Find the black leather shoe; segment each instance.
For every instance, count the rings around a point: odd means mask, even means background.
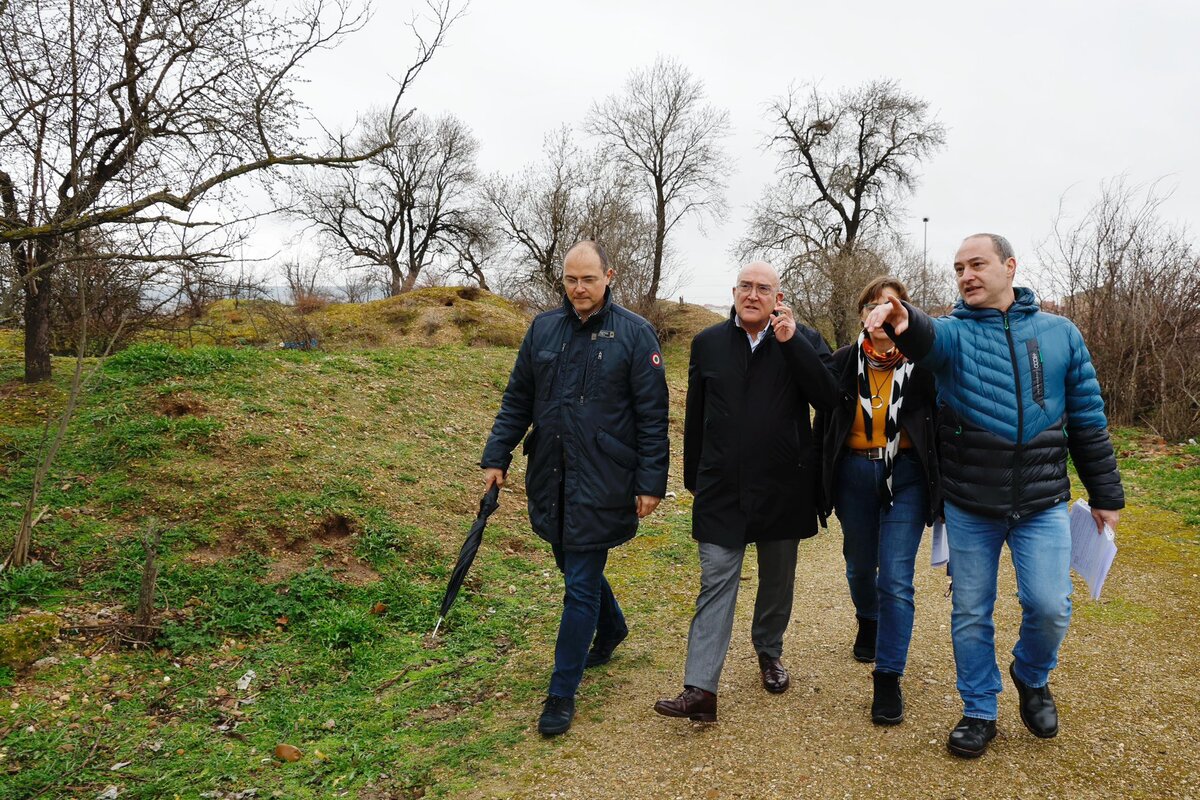
[[[655,711],[664,716],[676,718],[687,718],[693,721],[702,722],[717,722],[717,696],[713,693],[691,686],[685,686],[683,691],[675,698],[669,700],[665,699],[657,701],[654,706]]]
[[[763,686],[768,692],[777,694],[785,692],[790,687],[790,676],[780,658],[768,656],[762,653],[758,655]]]
[[[585,669],[591,668],[605,664],[609,662],[616,647],[623,642],[628,635],[628,629],[617,638],[604,642],[598,641],[594,642],[587,656],[585,663]]]
[[[564,733],[570,728],[575,712],[575,703],[574,698],[567,698],[549,694],[543,704],[543,711],[538,722],[538,731],[543,735],[549,737]]]
[[[1010,664],[1009,672],[1019,695],[1020,718],[1029,731],[1039,738],[1054,738],[1058,732],[1058,717],[1055,703],[1048,686],[1033,688],[1023,683],[1015,674],[1015,661]]]
[[[956,727],[951,731],[948,741],[948,749],[952,754],[965,758],[977,758],[985,753],[989,742],[996,736],[996,723],[992,720],[985,720],[963,716]]]
[[[858,629],[853,648],[853,654],[855,659],[861,662],[871,662],[875,661],[876,650],[877,621],[856,616],[858,624]]]
[[[879,725],[895,725],[901,723],[904,719],[904,705],[902,693],[899,682],[900,676],[894,673],[876,671],[872,673],[874,685],[873,701],[871,711],[872,723]]]

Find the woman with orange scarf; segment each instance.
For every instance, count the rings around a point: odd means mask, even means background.
[[[852,652],[857,661],[875,662],[872,719],[876,724],[898,724],[905,716],[899,681],[905,669],[915,610],[913,580],[917,552],[924,527],[931,523],[940,503],[934,436],[935,390],[932,374],[908,362],[882,330],[869,335],[864,330],[856,343],[839,349],[832,359],[841,394],[833,412],[818,414],[817,427],[821,434],[825,517],[835,510],[843,531],[846,574],[859,628]],[[860,293],[857,304],[861,319],[890,295],[908,301],[908,290],[900,280],[889,276],[874,279]]]

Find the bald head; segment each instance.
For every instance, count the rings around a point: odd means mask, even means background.
[[[591,239],[584,239],[577,242],[570,247],[564,257],[564,265],[573,259],[577,261],[593,261],[598,265],[601,272],[607,271],[610,267],[609,261],[605,248],[598,242]]]
[[[754,261],[743,266],[739,271],[737,278],[737,283],[748,282],[759,283],[770,286],[772,290],[777,290],[779,285],[779,276],[775,269],[768,263],[764,261]]]
[[[749,332],[756,333],[766,326],[771,313],[782,298],[779,288],[779,277],[775,269],[768,263],[761,261],[756,261],[744,265],[739,271],[733,293],[735,312],[743,327]]]

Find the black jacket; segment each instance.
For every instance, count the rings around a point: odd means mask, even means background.
[[[536,316],[524,337],[480,464],[508,471],[513,449],[533,424],[523,447],[528,458],[526,485],[531,526],[539,536],[568,550],[608,549],[631,539],[637,531],[636,495],[665,496],[669,460],[668,395],[660,349],[653,328],[645,319],[613,303],[607,292],[604,306],[583,324],[565,297],[562,307]]]
[[[691,344],[684,438],[684,484],[695,495],[692,525],[694,539],[735,548],[750,542],[812,537],[816,532],[818,461],[811,434],[809,405],[828,409],[835,394],[829,366],[830,352],[818,333],[801,325],[787,343],[778,342],[771,328],[752,354],[746,332],[730,320],[700,332]]]
[[[846,442],[856,414],[862,413],[858,398],[857,375],[857,345],[846,345],[833,354],[833,370],[838,386],[837,403],[831,412],[818,411],[814,421],[814,431],[821,450],[822,478],[822,494],[820,500],[820,515],[823,524],[833,511],[835,483],[839,463],[846,453]],[[920,367],[915,367],[906,390],[900,416],[901,427],[907,434],[922,465],[927,484],[929,503],[926,519],[928,525],[941,515],[941,495],[936,445],[936,427],[935,420],[936,388],[933,374]]]

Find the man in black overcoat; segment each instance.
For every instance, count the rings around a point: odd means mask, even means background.
[[[797,324],[780,291],[777,272],[768,264],[757,261],[742,268],[733,291],[734,309],[729,320],[698,333],[691,346],[684,443],[684,484],[694,494],[693,535],[700,545],[701,587],[690,629],[683,692],[674,699],[658,701],[654,710],[666,716],[715,722],[718,681],[729,645],[745,545],[756,543],[759,575],[752,634],[766,691],[785,692],[791,680],[781,660],[783,638],[791,613],[798,541],[816,534],[819,466],[810,426],[810,407],[829,410],[835,398],[829,350],[817,332]]]
[[[564,258],[563,282],[566,293],[561,306],[534,318],[521,346],[481,461],[487,487],[503,485],[515,446],[523,440],[527,457],[526,488],[531,528],[551,545],[566,587],[555,653],[555,666],[537,729],[548,737],[567,731],[575,713],[574,698],[585,668],[605,663],[629,632],[622,611],[604,574],[609,550],[635,537],[640,519],[651,513],[665,495],[669,460],[668,394],[657,336],[648,321],[614,303],[608,286],[614,274],[603,247],[589,239],[575,244]]]

